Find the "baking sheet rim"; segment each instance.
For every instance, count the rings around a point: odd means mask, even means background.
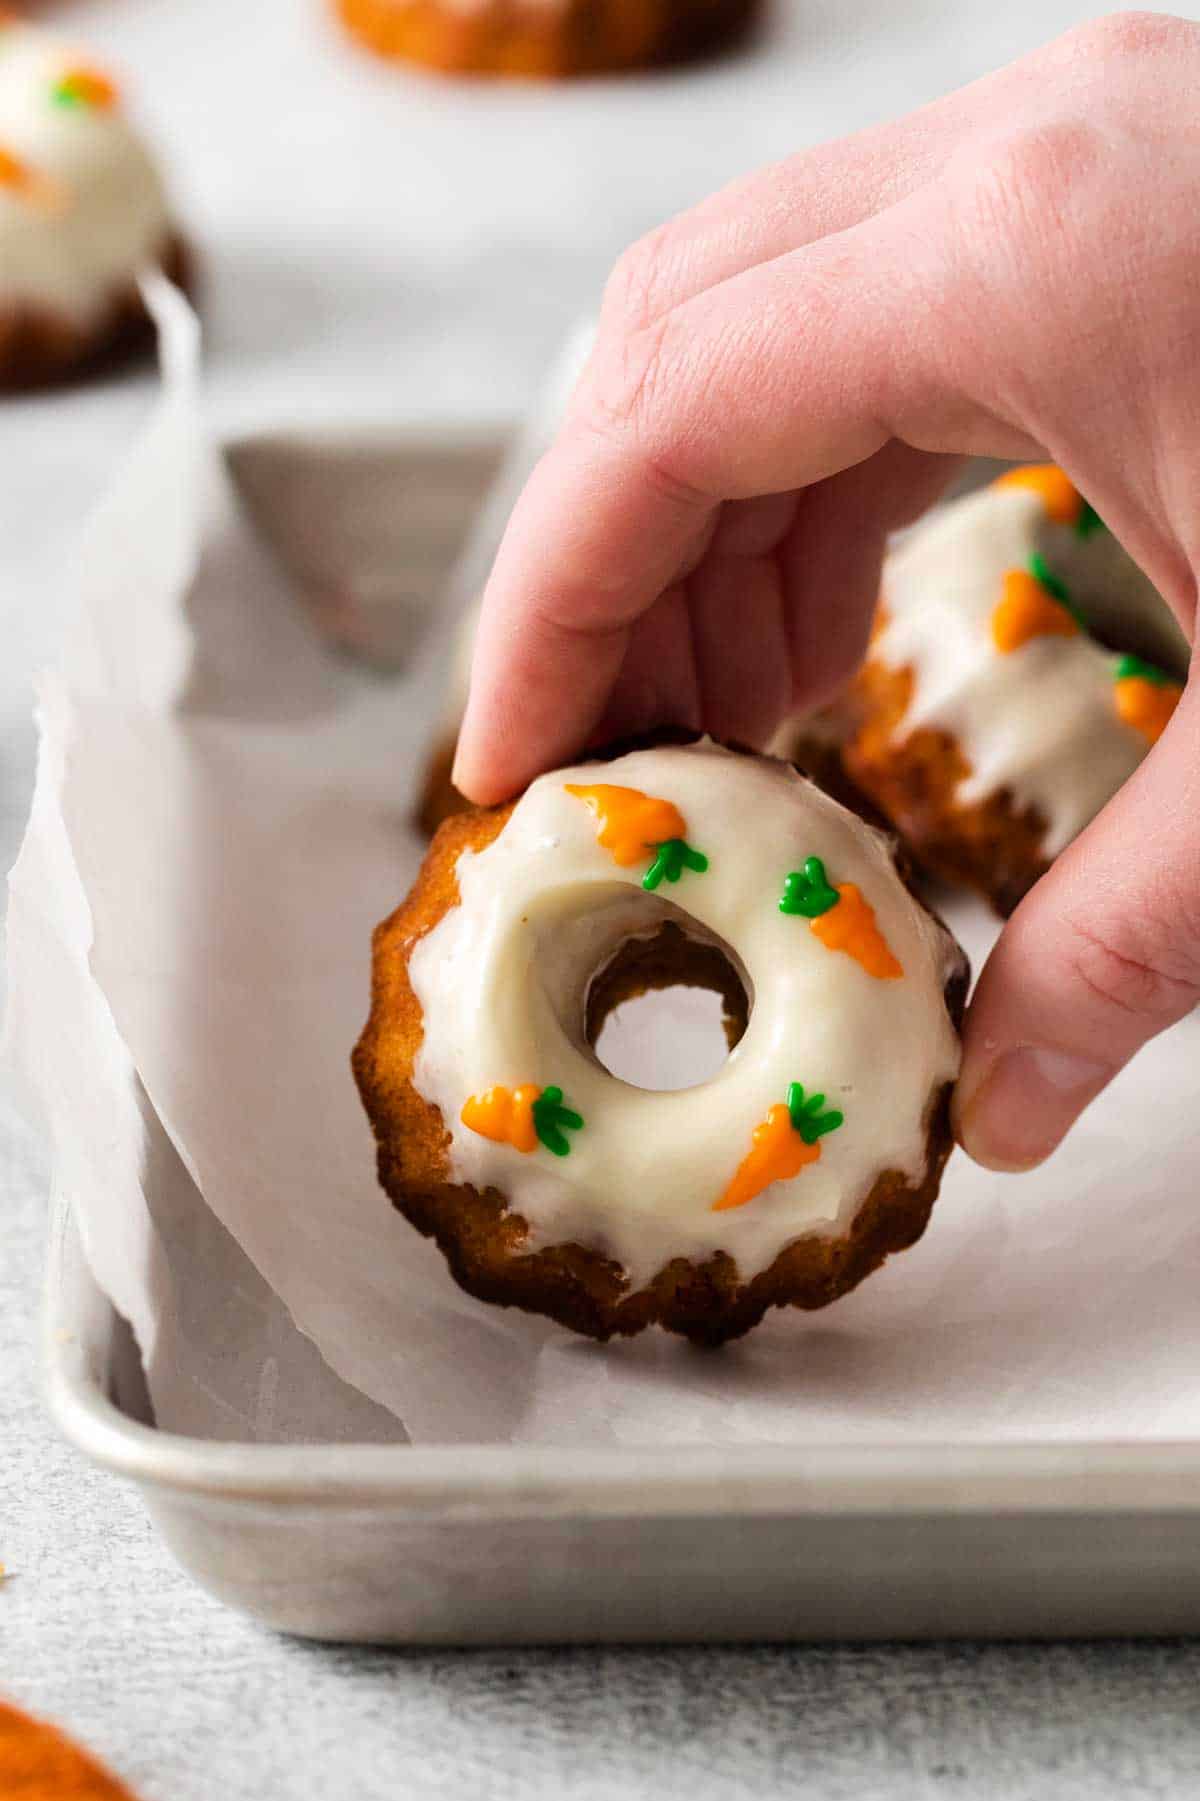
[[[290,1507],[377,1506],[444,1518],[485,1513],[499,1517],[895,1515],[1200,1513],[1200,1441],[1106,1441],[752,1446],[595,1449],[560,1446],[318,1444],[261,1445],[200,1440],[160,1431],[121,1412],[107,1390],[116,1315],[90,1275],[67,1204],[54,1203],[44,1313],[44,1358],[49,1410],[64,1435],[97,1464],[149,1488]]]

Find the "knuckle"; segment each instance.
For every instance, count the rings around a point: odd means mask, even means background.
[[[1143,911],[1138,917],[1092,912],[1086,920],[1070,920],[1071,940],[1069,964],[1075,976],[1095,996],[1109,1006],[1158,1028],[1185,1016],[1200,1000],[1200,919],[1173,910],[1169,921]]]
[[[617,259],[605,287],[601,312],[605,326],[625,331],[638,331],[653,321],[661,307],[661,298],[667,288],[667,271],[672,261],[673,228],[669,222],[656,228],[626,248]]]
[[[664,386],[663,359],[664,326],[611,335],[598,349],[576,398],[575,415],[599,435],[638,440]]]
[[[671,348],[670,314],[653,325],[612,339],[594,359],[587,378],[573,405],[573,425],[615,443],[623,456],[633,458],[644,481],[668,501],[691,505],[708,497],[688,479],[684,469],[685,410],[679,390],[678,361]]]
[[[1021,131],[1009,141],[1002,162],[1002,171],[1008,182],[1018,193],[1042,203],[1070,190],[1071,185],[1090,175],[1105,159],[1107,152],[1105,134],[1091,121],[1081,116],[1068,115],[1042,121]]]
[[[1096,178],[1105,153],[1102,133],[1089,121],[1068,115],[1009,130],[987,144],[967,144],[954,160],[948,192],[964,341],[978,348],[978,369],[990,371],[1002,409],[1006,399],[1023,418],[1036,417],[1036,399],[1029,380],[1030,369],[1044,368],[1054,348],[1068,358],[1074,340],[1079,239],[1088,234],[1087,216],[1102,182]],[[1093,307],[1098,314],[1106,303],[1104,294],[1096,294]]]
[[[1072,35],[1087,54],[1109,66],[1125,61],[1136,61],[1149,54],[1173,53],[1186,47],[1195,47],[1200,36],[1192,22],[1165,14],[1133,9],[1104,15],[1087,22]]]
[[[966,169],[968,204],[973,207],[976,225],[991,238],[1027,255],[1030,249],[1061,230],[1064,220],[1064,204],[1101,165],[1106,153],[1104,134],[1088,119],[1069,115],[1040,121],[1004,135],[983,158],[972,146],[959,166]]]

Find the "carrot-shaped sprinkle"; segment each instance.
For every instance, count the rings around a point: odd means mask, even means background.
[[[854,883],[844,883],[839,886],[839,904],[827,913],[810,921],[810,929],[828,950],[848,952],[872,977],[881,980],[895,980],[904,976],[903,968],[891,951],[875,921],[874,911]]]
[[[64,72],[51,91],[54,102],[63,107],[105,111],[113,109],[118,102],[118,91],[112,80],[98,69],[85,65],[75,65]]]
[[[1028,570],[1012,569],[1005,574],[1001,598],[993,611],[991,623],[993,641],[1002,655],[1014,652],[1032,639],[1044,636],[1074,636],[1080,631],[1082,622],[1072,603],[1066,586],[1049,570],[1041,556],[1034,553]]]
[[[994,484],[997,489],[1021,488],[1034,491],[1041,499],[1047,516],[1056,523],[1076,525],[1083,505],[1082,496],[1063,470],[1050,463],[1019,466],[1000,476]]]
[[[471,1130],[493,1141],[510,1144],[520,1151],[528,1154],[537,1148],[538,1139],[533,1119],[532,1106],[542,1092],[537,1085],[525,1084],[511,1090],[503,1086],[494,1086],[481,1095],[469,1097],[461,1112],[462,1122]]]
[[[627,868],[649,857],[651,865],[643,878],[643,887],[652,891],[664,880],[677,883],[686,868],[700,874],[708,868],[708,858],[687,843],[685,818],[672,803],[631,788],[609,784],[582,785],[566,784],[566,792],[583,801],[599,821],[597,839],[619,865]]]
[[[1115,673],[1115,696],[1118,715],[1124,723],[1137,730],[1152,744],[1158,741],[1170,720],[1182,694],[1182,687],[1159,668],[1134,655],[1126,655],[1119,660]]]
[[[748,1203],[774,1182],[790,1180],[821,1157],[820,1137],[841,1127],[845,1116],[838,1110],[823,1112],[825,1097],[819,1093],[806,1098],[801,1083],[789,1083],[786,1105],[777,1103],[769,1109],[766,1119],[752,1130],[752,1148],[740,1164],[731,1182],[711,1210],[716,1211],[734,1210]]]
[[[679,881],[685,868],[696,873],[704,873],[708,867],[708,858],[681,838],[672,838],[658,845],[653,862],[643,878],[642,886],[649,891],[655,890],[664,878],[672,884]]]
[[[13,153],[0,146],[0,187],[19,189],[26,187],[30,178],[30,168]]]
[[[611,784],[582,785],[566,784],[566,792],[583,801],[599,821],[597,840],[621,867],[627,867],[639,862],[660,843],[685,836],[687,823],[673,803],[649,796],[635,789]]]
[[[557,1156],[566,1156],[571,1148],[565,1132],[582,1128],[584,1121],[578,1113],[564,1105],[562,1090],[556,1085],[542,1089],[533,1084],[525,1084],[511,1090],[503,1086],[495,1086],[479,1096],[470,1096],[461,1111],[462,1122],[471,1130],[496,1142],[508,1143],[522,1153],[533,1153],[539,1142]]]
[[[572,1148],[565,1134],[567,1129],[576,1130],[583,1128],[584,1121],[581,1115],[564,1105],[562,1089],[555,1085],[545,1087],[532,1107],[534,1127],[541,1143],[555,1155],[566,1156]]]
[[[872,976],[883,981],[902,978],[904,971],[876,924],[874,910],[853,882],[834,886],[829,883],[821,858],[808,857],[801,870],[789,873],[785,878],[784,891],[779,903],[780,912],[807,917],[812,931],[828,950],[848,952]]]
[[[0,144],[0,190],[7,190],[37,209],[52,212],[59,210],[65,202],[65,192],[58,182],[38,170]]]
[[[1103,521],[1062,470],[1054,464],[1022,466],[1007,472],[992,485],[998,488],[1023,488],[1033,490],[1041,498],[1047,517],[1056,523],[1073,526],[1080,537],[1085,538],[1103,527]]]

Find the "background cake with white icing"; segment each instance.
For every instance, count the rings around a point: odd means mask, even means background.
[[[171,221],[165,189],[153,157],[130,122],[116,80],[87,57],[45,31],[6,15],[0,18],[0,388],[30,387],[70,376],[149,340],[148,320],[137,287],[138,275],[156,266],[183,280],[185,257]]]
[[[1006,914],[1141,763],[1168,724],[1188,662],[1184,636],[1162,598],[1060,469],[1041,464],[1013,469],[988,487],[938,509],[896,544],[884,564],[878,624],[866,663],[846,696],[823,721],[826,739],[838,740],[843,771],[860,794],[890,822],[922,865],[948,880],[973,887]]]

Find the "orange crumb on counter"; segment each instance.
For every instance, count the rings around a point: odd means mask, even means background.
[[[0,1701],[0,1794],[8,1801],[135,1801],[130,1791],[56,1728]]]

